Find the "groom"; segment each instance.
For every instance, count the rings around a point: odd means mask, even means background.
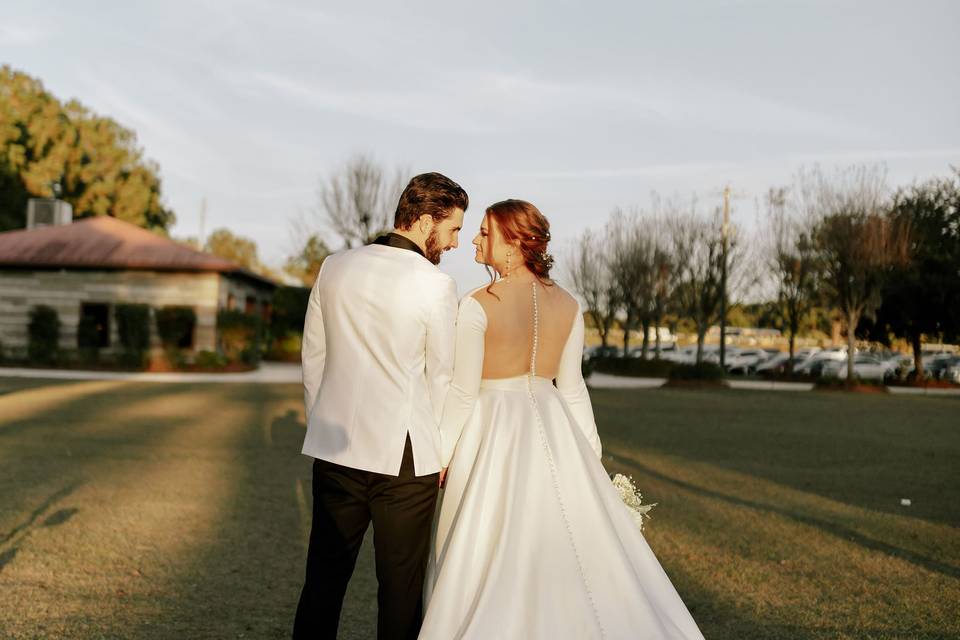
[[[380,237],[373,244],[327,256],[310,295],[303,336],[302,357],[307,431],[302,451],[313,458],[313,519],[304,585],[295,617],[293,638],[335,638],[344,596],[368,525],[373,523],[378,589],[378,639],[416,639],[422,619],[422,589],[432,521],[442,471],[448,463],[438,426],[453,367],[457,298],[454,280],[436,268],[444,251],[455,247],[469,198],[460,186],[438,172],[414,176],[399,198],[393,232]]]

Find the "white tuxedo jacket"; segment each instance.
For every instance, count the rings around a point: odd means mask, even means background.
[[[309,298],[302,345],[302,360],[307,430],[302,453],[347,467],[398,476],[407,436],[411,438],[416,476],[435,473],[448,464],[456,442],[444,442],[439,427],[444,401],[451,380],[454,361],[455,325],[458,306],[455,281],[417,252],[391,246],[373,244],[327,256]]]

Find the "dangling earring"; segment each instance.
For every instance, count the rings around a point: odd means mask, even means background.
[[[510,266],[512,252],[508,250],[507,254],[506,269],[506,274],[504,277],[505,280],[509,278],[511,269],[511,264]]]

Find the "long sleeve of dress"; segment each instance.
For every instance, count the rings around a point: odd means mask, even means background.
[[[556,382],[558,390],[564,399],[574,419],[599,458],[602,450],[591,402],[585,382],[582,375],[582,357],[584,341],[584,326],[582,309],[578,307],[570,334],[562,352]]]
[[[472,295],[467,295],[461,301],[459,306],[456,329],[455,360],[452,382],[445,399],[440,426],[441,444],[441,461],[443,468],[448,466],[464,425],[471,416],[479,391],[482,373],[484,352],[484,340],[487,324],[486,315],[480,303]]]
[[[455,326],[457,319],[458,307],[455,281],[451,277],[444,275],[445,280],[442,294],[433,309],[427,327],[425,345],[425,371],[435,423],[439,424],[442,414],[444,404],[453,373],[455,348]]]

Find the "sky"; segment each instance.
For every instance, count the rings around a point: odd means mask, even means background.
[[[758,231],[756,203],[770,187],[789,183],[800,167],[884,163],[892,188],[946,173],[960,162],[960,2],[947,1],[739,0],[652,2],[307,2],[280,1],[44,2],[5,0],[0,28],[0,61],[40,79],[60,99],[75,98],[135,131],[146,157],[159,164],[165,203],[177,213],[173,236],[199,236],[202,202],[206,202],[205,232],[222,226],[257,240],[262,261],[278,267],[295,246],[292,221],[316,211],[318,183],[360,152],[389,168],[442,172],[462,184],[472,199],[459,249],[447,254],[441,267],[456,278],[462,294],[488,279],[469,246],[486,205],[511,196],[533,201],[550,220],[558,266],[584,228],[601,228],[613,207],[648,207],[652,193],[718,205],[724,184],[733,188],[733,221]]]

